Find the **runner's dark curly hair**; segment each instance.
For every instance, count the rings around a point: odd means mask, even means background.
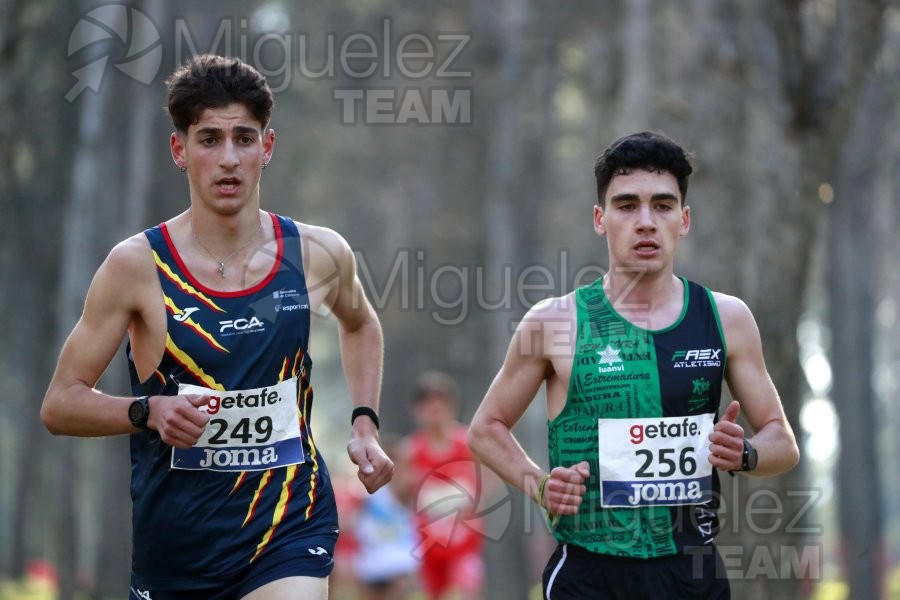
[[[176,130],[185,134],[191,125],[197,123],[203,111],[208,108],[220,108],[236,103],[243,104],[264,130],[268,125],[274,105],[274,96],[265,79],[257,70],[239,59],[208,54],[204,54],[192,58],[174,72],[165,82],[168,90],[167,107]]]
[[[626,174],[634,170],[645,170],[653,172],[669,172],[676,178],[681,195],[681,201],[684,202],[688,187],[688,178],[693,171],[692,157],[684,148],[667,136],[661,133],[645,131],[623,137],[615,141],[595,162],[594,171],[597,186],[598,204],[603,208],[605,201],[605,195],[610,182],[614,176]]]

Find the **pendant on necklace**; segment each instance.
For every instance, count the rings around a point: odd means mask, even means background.
[[[223,278],[225,277],[224,272],[225,264],[224,266],[224,261],[219,261],[219,264],[218,271],[221,277]]]

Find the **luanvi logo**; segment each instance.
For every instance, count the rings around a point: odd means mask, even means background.
[[[314,549],[310,548],[308,548],[308,552],[313,555],[328,555],[328,551],[321,547],[322,546],[318,546]]]
[[[185,309],[179,314],[172,315],[174,319],[178,322],[184,322],[189,318],[191,314],[199,310],[199,307],[189,307]]]
[[[620,372],[625,370],[622,358],[620,356],[621,349],[617,348],[613,348],[609,343],[603,350],[597,352],[600,356],[599,365],[610,365],[608,366],[599,366],[598,368],[600,373]]]

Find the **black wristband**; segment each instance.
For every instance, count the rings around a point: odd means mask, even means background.
[[[376,429],[380,429],[380,425],[378,416],[376,412],[371,408],[367,406],[363,406],[354,408],[351,414],[351,427],[355,421],[357,417],[364,415],[369,417],[373,422],[376,428]]]

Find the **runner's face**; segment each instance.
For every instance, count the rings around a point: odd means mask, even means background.
[[[604,208],[594,206],[594,223],[597,233],[608,238],[610,267],[637,268],[649,273],[672,268],[674,254],[680,237],[687,234],[690,224],[690,208],[681,205],[681,197],[676,178],[670,172],[651,172],[643,170],[637,170],[613,177],[606,192]]]
[[[220,108],[207,108],[202,112],[198,121],[190,126],[186,134],[172,133],[172,154],[177,164],[186,165],[192,197],[214,211],[229,214],[235,213],[248,204],[254,202],[258,206],[259,184],[262,165],[269,161],[274,147],[274,132],[270,129],[264,133],[259,122],[255,120],[243,104],[236,103]]]

